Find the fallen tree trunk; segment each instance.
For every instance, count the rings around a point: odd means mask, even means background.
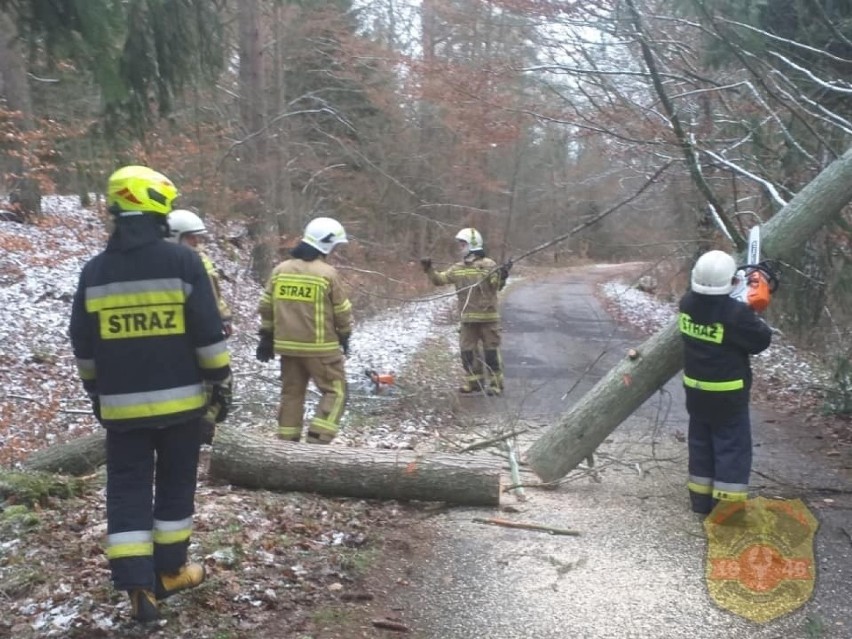
[[[22,464],[25,470],[58,473],[77,476],[85,475],[92,472],[105,463],[106,459],[105,436],[105,431],[101,429],[96,433],[36,451]]]
[[[612,369],[553,426],[534,442],[526,452],[525,459],[542,481],[549,482],[563,477],[597,449],[616,427],[682,368],[682,344],[677,324],[673,322],[635,349],[640,355],[635,359],[626,358]],[[791,259],[797,250],[822,227],[840,214],[842,210],[852,199],[852,148],[820,173],[761,228],[763,257],[781,260]]]
[[[410,451],[350,448],[285,442],[250,434],[233,428],[220,426],[217,431],[210,463],[210,475],[241,487],[317,493],[326,495],[378,499],[443,501],[461,505],[484,506],[498,506],[501,492],[501,460],[472,455],[434,453],[420,454]]]

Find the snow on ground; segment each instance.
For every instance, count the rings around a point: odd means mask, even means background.
[[[79,383],[67,333],[72,299],[82,265],[104,247],[108,234],[98,213],[80,207],[77,197],[45,197],[43,204],[44,216],[36,226],[0,221],[0,436],[0,464],[20,461],[33,450],[98,429],[89,409],[89,403]],[[210,234],[205,250],[223,274],[223,294],[234,314],[235,334],[230,343],[235,381],[235,410],[228,422],[250,428],[274,429],[279,394],[277,364],[259,364],[254,358],[259,320],[256,311],[262,288],[250,275],[250,250],[241,242],[246,230],[237,222],[219,223],[207,220]],[[358,308],[346,371],[353,399],[380,402],[388,397],[373,396],[364,369],[374,369],[381,373],[401,373],[426,338],[435,333],[436,318],[451,311],[455,298],[438,296],[404,305],[371,318],[358,318]],[[393,434],[381,426],[375,433],[357,433],[358,444],[385,447],[408,446],[409,436],[422,432],[430,418],[427,414],[404,424]],[[346,435],[347,414],[339,444],[355,443],[355,434]],[[312,414],[316,400],[315,388],[306,401],[306,414]]]
[[[776,391],[791,397],[799,397],[816,387],[828,385],[830,374],[821,368],[817,362],[811,361],[797,350],[781,332],[773,329],[773,339],[769,348],[752,359],[752,365],[756,381],[771,384]],[[673,321],[678,313],[676,304],[667,303],[620,280],[613,280],[601,284],[599,289],[604,298],[617,309],[614,311],[628,323],[649,334],[657,331]]]
[[[45,197],[43,217],[36,226],[0,221],[0,450],[0,464],[20,461],[35,449],[98,429],[81,388],[67,335],[72,297],[82,265],[104,247],[107,235],[103,220],[96,212],[81,208],[77,197]],[[409,447],[416,436],[428,434],[441,418],[442,408],[402,416],[393,425],[371,424],[367,430],[362,427],[363,415],[415,387],[405,379],[405,368],[427,338],[445,339],[454,348],[446,319],[455,305],[454,296],[440,295],[413,301],[366,319],[354,311],[356,322],[346,367],[351,397],[337,444],[382,447]],[[259,323],[256,310],[262,287],[250,275],[251,258],[243,227],[237,222],[220,223],[208,220],[211,232],[205,250],[223,274],[223,295],[233,309],[235,334],[230,343],[236,383],[235,408],[228,423],[252,429],[274,430],[279,395],[278,364],[261,364],[254,359]],[[778,333],[769,349],[754,360],[757,377],[772,382],[774,389],[794,394],[825,383],[825,376]],[[615,279],[602,285],[600,291],[615,314],[649,334],[674,319],[676,308]],[[365,368],[397,375],[398,384],[385,394],[373,396]],[[309,394],[305,413],[311,416],[317,397],[315,388]]]

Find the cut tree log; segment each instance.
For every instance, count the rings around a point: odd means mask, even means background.
[[[442,501],[460,505],[485,506],[498,506],[501,492],[501,460],[488,456],[434,453],[420,454],[410,451],[353,448],[278,441],[226,426],[219,426],[214,441],[209,472],[211,476],[241,487],[285,491],[311,492],[325,495],[377,499]]]
[[[105,431],[101,429],[94,434],[77,438],[67,442],[36,451],[22,464],[26,470],[48,472],[79,476],[91,473],[106,462]]]
[[[675,319],[671,323],[634,350],[640,355],[635,358],[627,357],[613,368],[563,416],[527,449],[524,459],[543,482],[552,482],[564,476],[595,451],[600,444],[629,416],[682,368],[682,342]],[[809,183],[785,206],[761,227],[763,257],[780,260],[791,260],[796,251],[823,226],[839,216],[844,207],[852,200],[852,148],[827,167]]]

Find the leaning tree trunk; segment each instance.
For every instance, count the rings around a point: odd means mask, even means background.
[[[682,344],[677,324],[673,322],[635,349],[639,355],[634,359],[626,358],[612,369],[553,426],[534,442],[525,455],[526,460],[542,481],[552,481],[561,478],[591,454],[619,424],[682,368]],[[764,257],[782,260],[792,259],[798,249],[823,226],[837,216],[852,199],[852,148],[820,173],[762,227],[762,250]]]
[[[421,454],[410,451],[350,448],[276,441],[227,427],[219,427],[217,431],[210,464],[210,475],[242,487],[317,493],[327,495],[378,499],[444,501],[460,505],[499,506],[501,488],[501,461],[493,458],[472,455],[431,453]]]

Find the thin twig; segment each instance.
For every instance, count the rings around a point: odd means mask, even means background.
[[[580,536],[581,532],[574,530],[557,528],[536,524],[518,522],[514,522],[507,520],[495,518],[473,518],[472,522],[494,525],[503,527],[521,529],[545,532],[555,535],[574,536]]]
[[[518,464],[514,448],[511,441],[507,441],[506,446],[508,451],[508,455],[510,468],[510,474],[515,485],[520,484],[521,480]],[[518,486],[514,490],[516,497],[521,501],[526,501],[526,496],[522,487]]]
[[[459,453],[469,452],[489,447],[494,444],[499,443],[505,440],[528,431],[528,427],[520,430],[514,431],[472,444],[460,449]]]

